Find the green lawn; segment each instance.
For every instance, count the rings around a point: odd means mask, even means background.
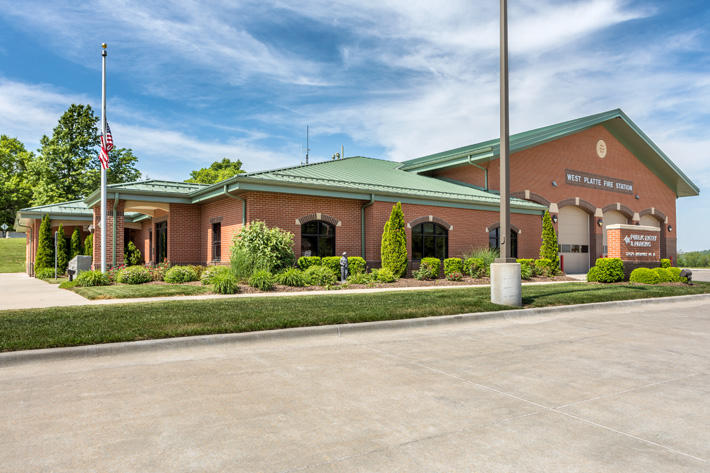
[[[26,242],[24,238],[0,238],[0,273],[16,273],[25,271],[25,244]]]
[[[91,287],[73,287],[71,290],[88,299],[109,299],[126,298],[149,297],[171,296],[178,295],[196,295],[210,292],[209,286],[202,286],[179,284],[151,284],[129,285],[120,284],[118,285]]]
[[[0,311],[0,351],[67,346],[207,334],[245,332],[260,330],[423,317],[472,312],[501,310],[507,308],[489,303],[489,287],[476,288],[359,294],[342,294],[263,298],[236,298],[55,308]],[[528,307],[532,307],[705,293],[710,293],[710,283],[697,283],[692,286],[599,285],[582,283],[523,286],[523,302]]]

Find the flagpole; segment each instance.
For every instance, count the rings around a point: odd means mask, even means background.
[[[107,205],[106,188],[106,170],[102,164],[101,167],[101,216],[100,220],[101,260],[101,272],[106,273],[106,209]],[[102,137],[105,137],[106,131],[106,69],[107,47],[106,43],[102,43],[102,94],[101,117],[101,129]]]

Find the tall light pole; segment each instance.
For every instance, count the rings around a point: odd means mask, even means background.
[[[511,257],[510,234],[510,180],[509,157],[509,104],[508,57],[507,0],[500,0],[500,141],[499,152],[500,174],[500,212],[499,239],[500,255],[491,266],[491,302],[498,304],[517,306],[522,306],[520,265]]]
[[[100,252],[100,259],[101,257],[100,268],[102,273],[106,273],[106,214],[107,210],[106,193],[106,170],[102,164],[100,173],[101,182],[100,193],[101,199],[100,210],[101,214],[100,223],[100,239],[101,243]],[[103,42],[101,51],[102,59],[102,94],[101,117],[101,124],[102,140],[105,140],[106,134],[106,69],[107,45]]]

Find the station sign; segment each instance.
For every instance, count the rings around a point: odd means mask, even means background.
[[[591,173],[580,171],[565,169],[565,182],[570,185],[580,186],[590,188],[628,194],[634,194],[633,182],[628,180],[617,178],[599,175]]]

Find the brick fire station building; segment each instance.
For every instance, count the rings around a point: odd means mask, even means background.
[[[274,170],[242,174],[213,185],[152,180],[110,185],[107,189],[107,265],[122,264],[125,244],[133,240],[147,262],[169,261],[176,264],[216,264],[228,262],[230,241],[245,223],[260,220],[295,234],[295,255],[362,255],[371,265],[379,264],[381,232],[394,202],[401,202],[405,216],[410,259],[415,262],[426,256],[444,257],[457,256],[474,247],[498,247],[498,223],[499,143],[497,139],[401,162],[361,157],[353,157]],[[514,255],[520,258],[537,257],[541,240],[541,216],[548,209],[553,217],[566,273],[586,272],[595,259],[606,254],[605,226],[615,224],[636,224],[660,228],[660,257],[676,258],[676,198],[699,195],[699,188],[619,109],[511,136],[511,241]],[[41,217],[48,213],[54,227],[62,223],[67,238],[76,227],[85,235],[100,226],[100,197],[98,189],[83,200],[22,209],[18,214],[18,225],[27,231],[27,271],[32,273]],[[94,231],[94,264],[98,265],[100,252],[100,232]]]

